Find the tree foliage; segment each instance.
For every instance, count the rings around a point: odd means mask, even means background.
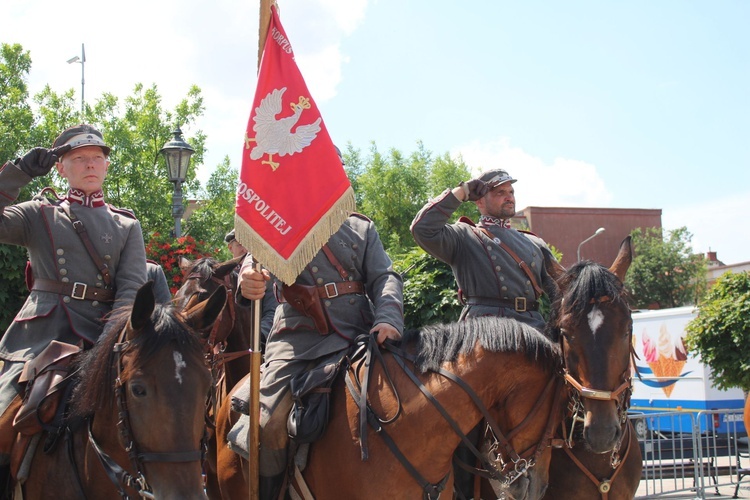
[[[698,353],[704,362],[711,368],[716,386],[721,389],[739,387],[745,391],[750,391],[750,272],[734,273],[723,274],[708,292],[705,298],[700,304],[698,316],[687,325],[685,341],[687,349]]]
[[[705,290],[706,276],[706,266],[704,256],[691,253],[690,243],[692,236],[685,226],[677,229],[668,231],[664,236],[659,228],[635,229],[632,233],[635,256],[628,272],[625,283],[631,295],[632,305],[637,308],[669,308],[695,304]]]

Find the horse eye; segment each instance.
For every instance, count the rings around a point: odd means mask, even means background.
[[[130,385],[130,391],[133,396],[138,397],[144,397],[148,394],[147,393],[146,387],[138,383],[133,383],[131,384]]]

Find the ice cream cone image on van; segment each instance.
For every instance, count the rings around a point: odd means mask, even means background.
[[[661,324],[658,339],[651,338],[645,333],[642,339],[645,359],[656,377],[665,383],[661,388],[667,397],[669,398],[681,374],[687,359],[686,350],[681,336],[673,339],[667,329],[665,324]]]

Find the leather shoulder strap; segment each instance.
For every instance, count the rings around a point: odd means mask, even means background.
[[[481,231],[490,239],[497,242],[502,249],[511,256],[511,257],[519,266],[529,279],[535,291],[537,300],[543,293],[543,292],[529,266],[506,244],[501,239],[495,240],[494,236],[484,227],[476,227],[477,230]]]
[[[330,249],[327,244],[323,245],[322,250],[328,259],[331,264],[336,268],[343,280],[348,280],[349,274],[343,267],[340,262],[333,253]]]
[[[111,286],[111,275],[107,265],[104,263],[94,247],[84,226],[82,221],[75,215],[67,204],[61,204],[65,213],[71,221],[76,232],[82,241],[87,251],[101,274],[106,286]]]

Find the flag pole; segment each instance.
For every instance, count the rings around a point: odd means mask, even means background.
[[[262,360],[260,347],[262,307],[261,308],[261,299],[254,301],[253,306],[251,338],[252,351],[250,355],[250,385],[248,447],[249,458],[248,463],[248,490],[250,500],[259,500],[259,467],[260,433],[259,423],[260,413],[259,391],[260,383],[260,368]],[[258,57],[257,62],[258,68],[260,68],[264,47],[271,19],[271,6],[276,0],[260,0]],[[261,264],[253,257],[253,267],[257,270],[261,270]]]

